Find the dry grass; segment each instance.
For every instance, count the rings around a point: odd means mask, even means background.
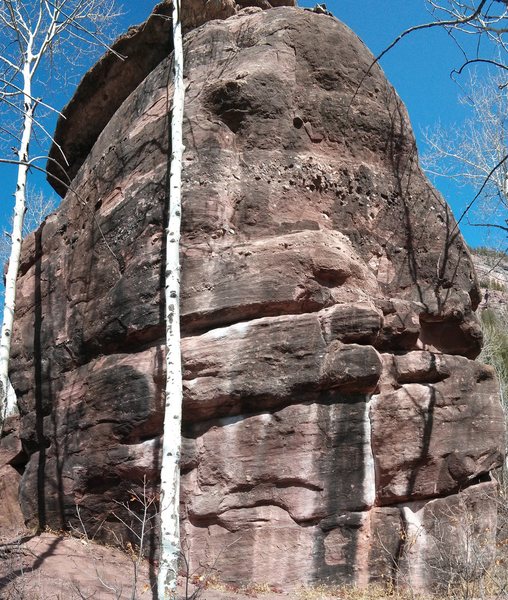
[[[204,583],[203,588],[231,594],[231,598],[235,595],[242,595],[255,598],[259,597],[261,598],[269,594],[275,594],[282,593],[282,588],[265,583],[257,582],[253,582],[243,585],[239,585],[222,582],[218,576],[212,575],[203,582]],[[198,577],[198,581],[191,581],[195,585],[200,583]]]
[[[416,593],[410,590],[395,590],[392,586],[372,584],[365,588],[361,588],[353,586],[319,584],[310,586],[302,586],[294,590],[289,596],[294,600],[436,600],[438,598]],[[282,598],[288,598],[288,593],[276,586],[258,583],[253,583],[242,586],[238,586],[222,582],[217,578],[212,578],[206,583],[206,588],[224,594],[229,594],[228,599],[234,600],[236,595],[262,599],[266,598],[273,599],[280,593]]]
[[[296,600],[328,600],[332,599],[341,600],[431,600],[428,596],[421,595],[409,590],[396,590],[390,586],[372,584],[365,588],[360,588],[353,586],[327,586],[323,585],[308,587],[303,587],[297,590]]]

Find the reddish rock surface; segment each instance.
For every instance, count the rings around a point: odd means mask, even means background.
[[[130,600],[134,597],[140,600],[151,600],[153,596],[151,590],[154,584],[154,575],[144,561],[137,565],[135,555],[129,556],[117,549],[103,547],[83,537],[79,539],[47,533],[37,536],[27,533],[7,542],[0,540],[0,596],[6,600],[45,600],[54,599],[77,600],[85,598],[93,598],[97,600]]]
[[[437,580],[435,533],[444,522],[459,563],[467,562],[459,527],[471,514],[491,551],[496,515],[490,471],[502,462],[504,423],[493,371],[473,361],[481,348],[481,334],[474,311],[480,298],[471,259],[447,206],[421,173],[406,111],[377,65],[363,78],[373,58],[355,35],[333,18],[292,8],[250,9],[223,20],[212,21],[185,35],[186,97],[182,262],[183,268],[182,313],[184,374],[184,406],[181,515],[184,549],[192,568],[213,566],[227,582],[256,581],[285,586],[316,581],[364,582],[399,575],[420,586]],[[135,541],[118,518],[142,509],[131,493],[157,486],[164,372],[162,278],[163,235],[167,181],[171,61],[165,58],[116,110],[90,150],[58,212],[25,242],[20,277],[11,379],[19,397],[22,452],[15,465],[21,474],[20,505],[27,524],[59,528],[77,524],[76,503],[90,533],[107,542]],[[407,543],[413,531],[425,532],[426,542]],[[155,539],[146,543],[153,559]]]

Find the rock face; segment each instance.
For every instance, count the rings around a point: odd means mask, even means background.
[[[471,259],[448,208],[420,171],[406,111],[377,65],[359,85],[373,58],[360,40],[336,19],[292,8],[250,9],[223,20],[214,20],[185,35],[186,87],[182,317],[184,374],[184,407],[181,516],[185,551],[192,567],[213,565],[225,580],[283,584],[319,581],[358,582],[396,576],[420,586],[448,579],[439,546],[440,534],[446,530],[451,559],[466,564],[463,524],[474,521],[486,564],[492,557],[496,514],[492,470],[502,461],[504,426],[494,371],[474,361],[481,348],[481,334],[474,312],[480,298]],[[11,378],[19,398],[23,461],[16,449],[16,469],[21,472],[20,503],[26,522],[59,528],[76,522],[76,503],[90,534],[110,541],[133,540],[118,518],[133,519],[121,502],[140,512],[131,492],[157,486],[163,395],[164,335],[162,289],[163,233],[167,187],[171,57],[152,69],[110,118],[95,143],[68,124],[82,150],[92,144],[60,208],[24,243]]]
[[[138,573],[134,576],[132,558],[117,549],[104,547],[83,538],[79,539],[66,535],[57,535],[50,533],[43,533],[39,536],[28,536],[19,538],[10,545],[2,545],[2,559],[0,563],[0,582],[2,598],[32,600],[55,598],[65,598],[65,600],[79,600],[83,598],[97,598],[103,600],[131,600],[133,596],[140,600],[153,600],[151,589],[155,576],[145,564],[138,565]]]

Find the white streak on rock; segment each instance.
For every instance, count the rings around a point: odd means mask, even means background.
[[[226,327],[218,328],[212,330],[206,333],[205,336],[211,339],[219,339],[231,336],[232,335],[239,336],[243,336],[246,332],[250,324],[251,323],[247,321],[231,325]]]
[[[406,537],[404,551],[405,562],[408,566],[408,584],[416,589],[424,589],[426,581],[424,558],[425,560],[426,534],[422,520],[424,509],[414,509],[407,505],[401,507],[401,513],[405,524],[406,532]]]
[[[363,423],[364,427],[363,438],[364,438],[363,451],[364,472],[363,491],[363,498],[366,505],[370,507],[374,505],[376,494],[376,488],[375,465],[372,446],[370,413],[371,403],[370,400],[365,403],[365,410]]]

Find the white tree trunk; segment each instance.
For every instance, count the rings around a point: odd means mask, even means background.
[[[180,0],[173,0],[174,78],[174,90],[171,129],[172,134],[168,223],[166,234],[166,260],[165,283],[166,313],[166,385],[160,495],[160,517],[161,527],[160,560],[158,578],[158,600],[176,600],[176,593],[179,557],[180,552],[179,516],[182,391],[182,380],[180,334],[180,261],[179,257],[181,210],[181,178],[183,147],[182,136],[184,101],[183,64],[183,51],[180,12],[181,7]]]
[[[35,104],[31,94],[31,62],[32,58],[30,45],[29,45],[22,71],[24,80],[23,96],[24,106],[23,127],[21,140],[18,155],[19,160],[17,182],[15,196],[15,203],[10,255],[8,269],[6,277],[4,308],[0,344],[0,371],[2,418],[2,431],[5,418],[17,412],[16,395],[8,393],[9,388],[8,373],[15,308],[16,282],[18,273],[23,233],[23,223],[26,207],[26,187],[28,170],[29,144],[32,132]]]

